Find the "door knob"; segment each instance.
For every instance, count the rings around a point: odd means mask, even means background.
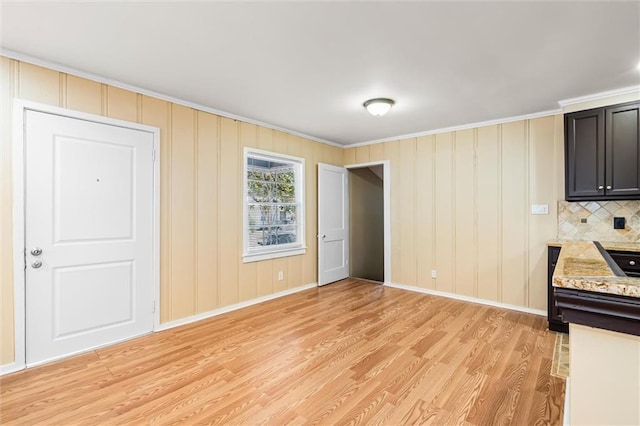
[[[42,265],[42,261],[38,260],[36,260],[31,263],[32,268],[37,269],[41,267]]]
[[[39,247],[35,247],[31,249],[30,253],[34,256],[38,256],[42,254],[42,249]]]

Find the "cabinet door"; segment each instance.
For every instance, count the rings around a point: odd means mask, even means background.
[[[606,194],[612,196],[640,196],[640,103],[632,103],[605,109],[606,119]]]
[[[560,311],[555,305],[555,297],[553,283],[552,279],[555,268],[561,249],[560,247],[548,247],[548,312],[549,330],[560,331],[565,332],[566,325],[563,325],[562,317],[560,315]]]
[[[605,164],[604,121],[604,109],[600,108],[565,115],[565,130],[566,134],[565,141],[565,172],[566,200],[576,200],[604,196],[605,177],[604,172]]]

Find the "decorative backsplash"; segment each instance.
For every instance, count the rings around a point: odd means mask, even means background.
[[[594,201],[576,202],[558,201],[558,238],[563,239],[594,240],[603,241],[636,242],[640,242],[640,201],[635,200],[631,201]],[[613,229],[613,217],[626,217],[625,229]]]

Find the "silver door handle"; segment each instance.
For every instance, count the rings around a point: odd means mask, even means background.
[[[40,260],[36,260],[31,263],[32,268],[37,269],[41,267],[42,265],[42,261]]]
[[[31,249],[30,253],[34,256],[38,256],[42,254],[43,250],[39,247],[35,247]]]

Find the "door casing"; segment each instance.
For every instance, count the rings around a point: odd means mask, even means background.
[[[24,133],[25,123],[25,111],[29,110],[57,115],[65,117],[149,132],[153,135],[153,143],[154,159],[152,168],[153,172],[153,261],[153,292],[156,303],[154,315],[154,331],[158,329],[160,322],[159,295],[160,269],[159,265],[160,259],[160,163],[159,159],[160,137],[160,130],[154,127],[66,109],[38,103],[16,99],[14,103],[13,114],[13,156],[12,160],[13,172],[13,245],[14,317],[14,362],[2,368],[1,374],[19,370],[26,367],[26,348],[25,275],[25,159],[24,153],[25,149]]]
[[[390,203],[391,197],[391,179],[390,160],[383,160],[361,163],[350,164],[343,166],[347,170],[382,165],[383,169],[383,178],[384,232],[384,284],[391,284],[391,226],[391,207]],[[318,274],[317,281],[320,282],[319,277],[320,270],[318,264]],[[317,237],[320,238],[320,231],[318,227]]]

